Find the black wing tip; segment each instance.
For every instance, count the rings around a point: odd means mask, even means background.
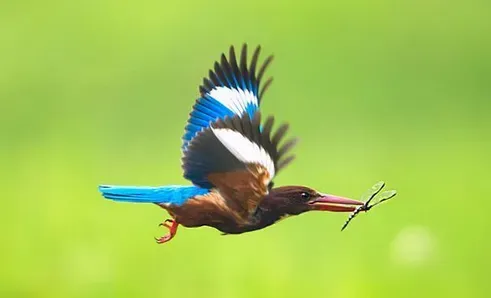
[[[268,89],[271,85],[273,81],[273,77],[269,77],[265,82],[259,93],[258,98],[260,99],[262,98],[264,94]]]
[[[234,45],[230,45],[229,50],[229,57],[235,57],[235,49]]]
[[[214,71],[210,69],[208,76],[203,79],[203,84],[199,87],[200,95],[205,96],[207,88],[201,88],[206,87],[205,82],[205,78],[209,81],[213,82],[213,88],[216,86],[220,86],[231,87],[227,81],[234,82],[233,78],[234,74],[240,82],[242,80],[250,82],[253,87],[258,93],[257,95],[259,100],[271,84],[273,78],[268,78],[264,85],[260,91],[261,80],[266,70],[273,60],[274,56],[272,55],[268,56],[256,72],[256,70],[262,45],[257,45],[254,50],[251,59],[250,66],[247,65],[247,55],[248,45],[245,41],[241,46],[240,59],[241,60],[237,61],[237,54],[234,44],[230,45],[229,49],[228,58],[225,52],[221,53],[219,60],[214,62]],[[204,89],[205,93],[202,92]],[[221,82],[218,81],[219,78]]]
[[[220,58],[221,66],[223,67],[224,65],[228,65],[228,60],[226,55],[224,54],[226,53],[222,53]]]
[[[266,70],[272,62],[274,60],[274,56],[273,55],[269,55],[263,63],[260,69],[259,70],[257,77],[258,83],[260,82]]]

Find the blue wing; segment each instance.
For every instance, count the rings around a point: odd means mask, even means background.
[[[183,153],[187,150],[189,142],[195,137],[197,133],[210,126],[211,123],[229,116],[248,114],[250,118],[253,118],[254,114],[259,108],[261,98],[265,91],[270,85],[273,79],[269,77],[260,90],[260,87],[262,78],[266,69],[273,59],[273,55],[268,57],[257,72],[257,66],[260,50],[260,45],[256,48],[251,59],[250,66],[247,62],[247,45],[243,44],[239,61],[237,61],[233,45],[230,48],[228,61],[224,53],[222,54],[220,62],[215,62],[214,66],[214,70],[209,70],[209,78],[204,78],[203,83],[199,88],[201,96],[196,102],[188,120],[183,138]]]

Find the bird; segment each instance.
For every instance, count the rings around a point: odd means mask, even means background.
[[[288,123],[283,123],[275,129],[275,116],[262,117],[260,106],[265,92],[271,85],[273,77],[263,80],[265,72],[273,60],[273,55],[269,55],[263,62],[259,63],[261,45],[257,45],[249,58],[248,47],[245,42],[237,54],[234,45],[230,46],[228,56],[224,52],[209,71],[199,89],[199,95],[194,104],[187,120],[181,146],[183,177],[190,181],[190,185],[140,186],[99,185],[99,190],[104,198],[120,202],[145,203],[154,204],[166,210],[171,217],[158,225],[169,230],[164,236],[154,239],[160,244],[168,242],[175,237],[179,226],[190,228],[206,226],[217,229],[223,234],[239,234],[263,229],[276,223],[285,218],[311,211],[354,212],[364,202],[339,196],[323,193],[306,186],[294,185],[275,187],[273,181],[277,174],[293,161],[296,156],[290,152],[297,142],[297,138],[284,139],[290,127]]]

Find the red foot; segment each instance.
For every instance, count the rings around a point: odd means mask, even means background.
[[[177,229],[179,225],[175,220],[170,219],[166,219],[164,222],[159,224],[159,226],[161,226],[165,227],[169,229],[169,233],[166,235],[159,238],[155,238],[158,244],[161,244],[169,241],[174,237],[177,232]]]

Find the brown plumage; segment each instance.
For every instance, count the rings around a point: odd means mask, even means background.
[[[275,223],[286,216],[298,215],[308,211],[316,211],[351,212],[355,210],[356,206],[363,205],[363,202],[343,198],[320,193],[313,189],[303,186],[285,186],[272,189],[268,194],[263,197],[258,206],[248,217],[243,217],[242,207],[236,205],[237,196],[234,200],[227,199],[221,196],[217,191],[213,191],[209,194],[193,198],[189,200],[182,206],[175,206],[159,205],[169,212],[176,222],[187,227],[192,227],[209,226],[217,229],[224,233],[231,234],[238,234],[264,228]],[[243,195],[239,195],[239,197],[248,197]]]
[[[156,240],[161,244],[173,238],[179,225],[190,227],[209,226],[230,234],[238,234],[263,228],[276,222],[281,218],[313,210],[345,212],[354,210],[354,206],[364,204],[357,201],[320,193],[310,188],[301,186],[293,186],[273,188],[273,178],[295,158],[290,152],[297,142],[296,138],[285,140],[289,127],[286,122],[274,129],[274,116],[268,116],[263,123],[259,108],[264,92],[271,86],[272,78],[268,78],[261,84],[267,69],[273,60],[273,56],[268,56],[261,65],[259,61],[260,46],[254,50],[249,64],[247,57],[247,46],[243,44],[240,55],[236,55],[234,47],[230,47],[228,58],[223,53],[199,88],[200,96],[196,101],[186,125],[182,148],[182,161],[183,175],[195,186],[133,187],[101,186],[100,190],[106,198],[121,201],[155,203],[168,211],[172,217],[161,224],[169,229],[169,234]]]

